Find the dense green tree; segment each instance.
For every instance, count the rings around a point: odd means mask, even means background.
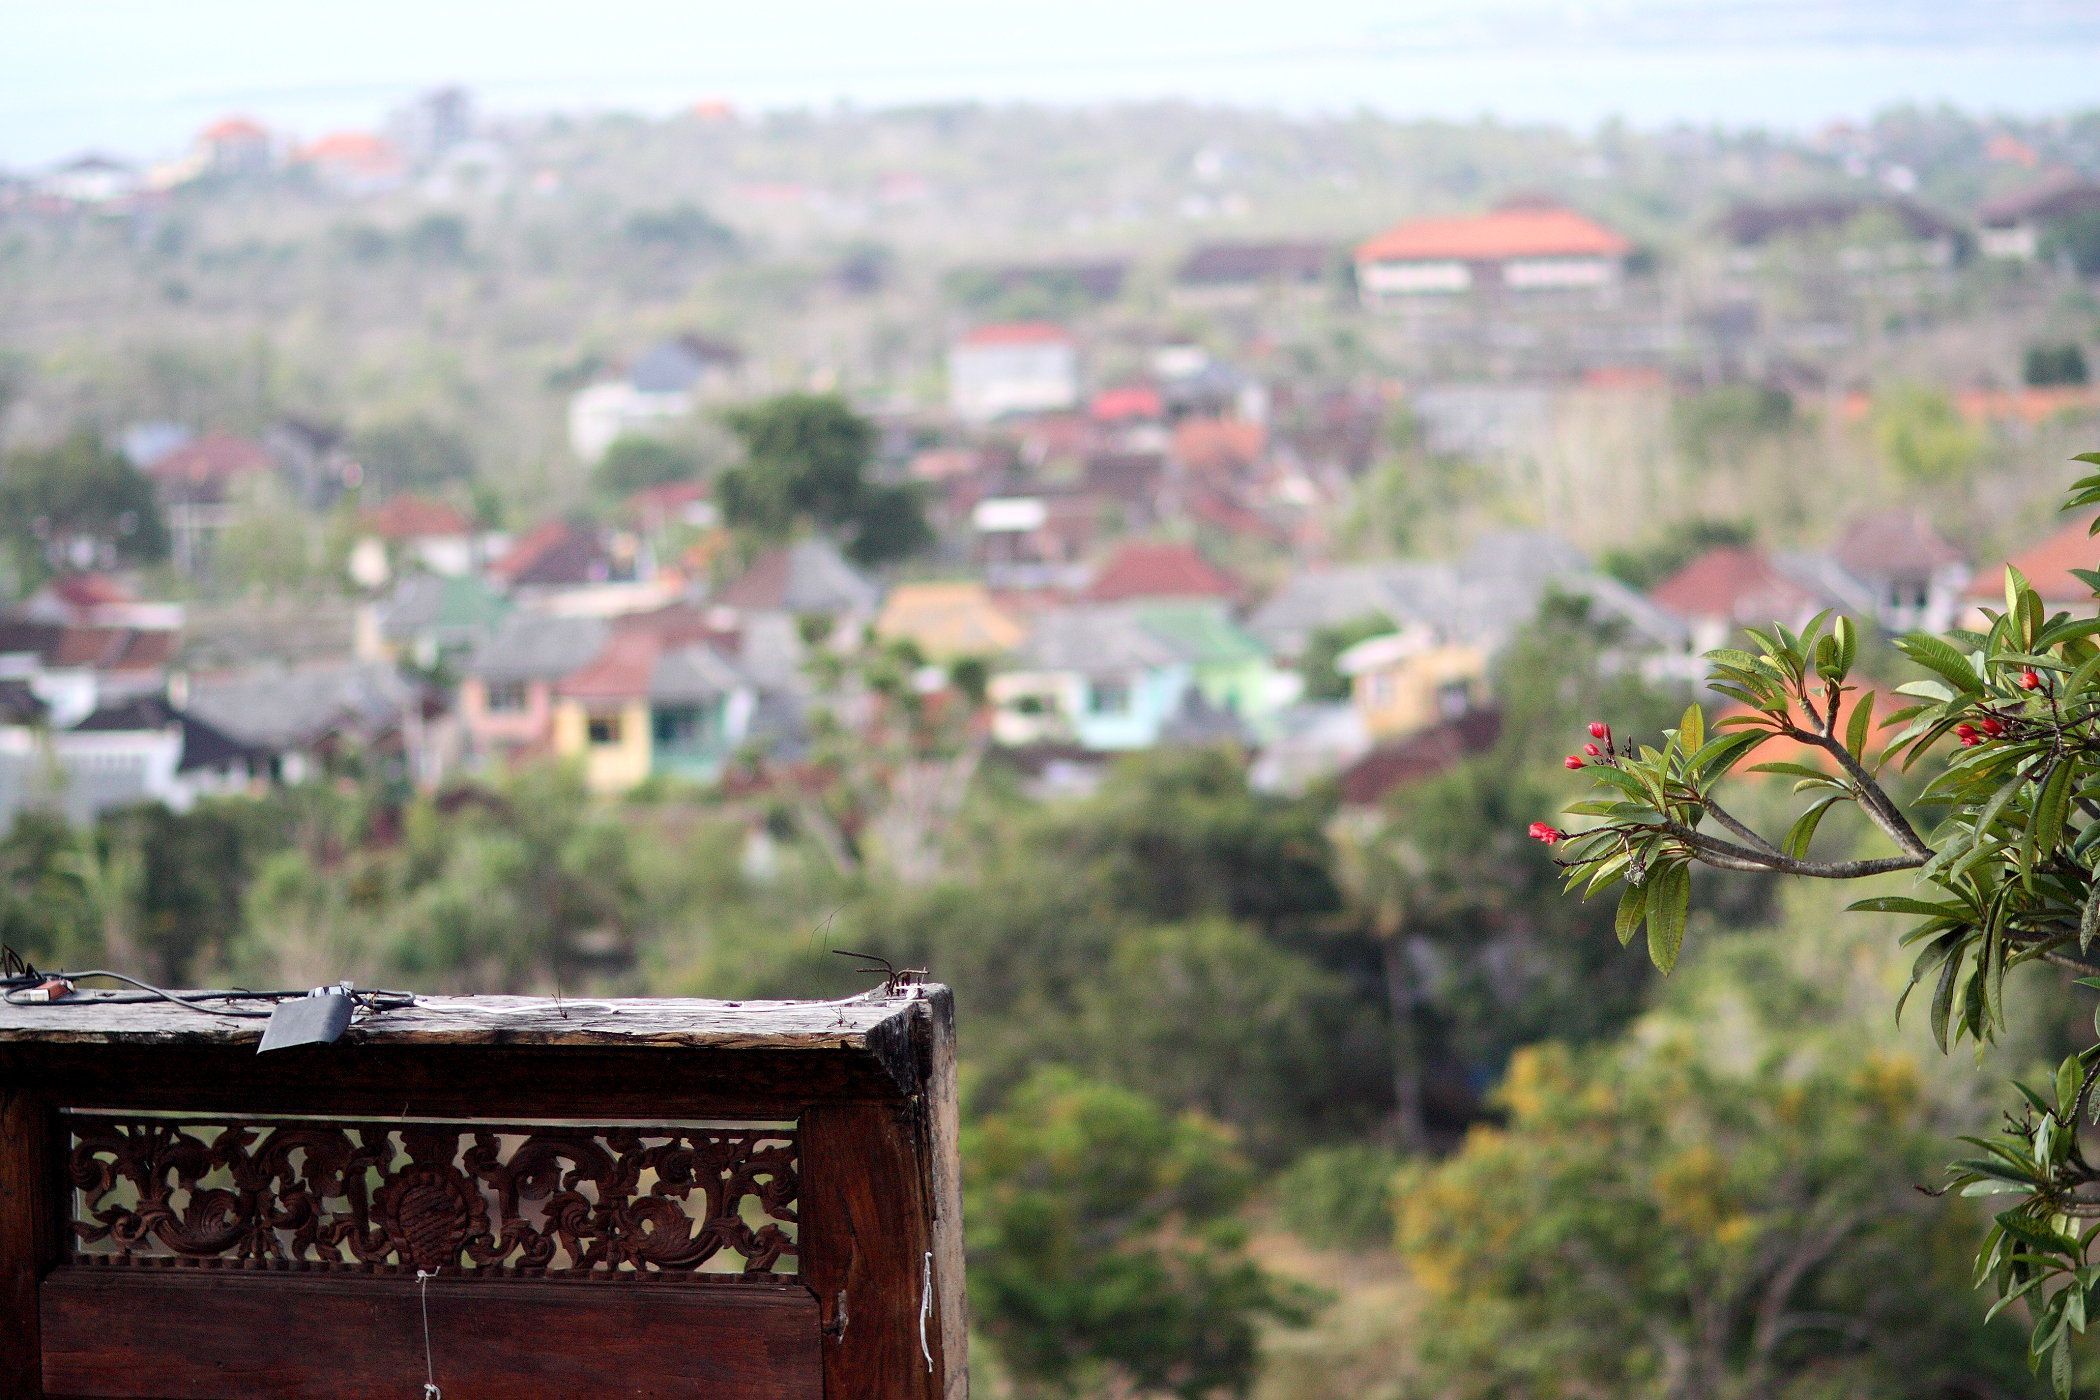
[[[103,566],[113,562],[146,563],[166,557],[167,537],[151,482],[89,430],[81,429],[51,448],[16,452],[0,463],[0,534],[26,582],[49,569],[74,565]]]
[[[1944,487],[1964,480],[1981,458],[1986,443],[1980,431],[1962,419],[1949,395],[1939,389],[1913,384],[1898,384],[1876,394],[1872,414],[1873,438],[1884,462],[1906,486],[1917,488]]]
[[[698,478],[702,464],[699,452],[689,446],[642,434],[627,433],[615,438],[593,470],[593,482],[600,492],[611,499],[622,499],[646,488]]]
[[[373,424],[353,434],[351,447],[363,472],[368,494],[375,499],[405,491],[425,489],[473,479],[477,465],[474,447],[466,435],[454,427],[422,414],[408,414]]]
[[[1406,1169],[1395,1187],[1400,1251],[1431,1297],[1420,1353],[1434,1394],[1460,1400],[1521,1394],[1547,1400],[1598,1395],[1669,1400],[2005,1394],[2020,1370],[2018,1342],[1985,1337],[1966,1297],[1968,1280],[1942,1209],[1906,1186],[1929,1168],[1932,1138],[1920,1122],[1919,1076],[1911,1061],[1874,1055],[1837,1070],[1777,1057],[1738,1071],[1716,1067],[1688,1029],[1581,1055],[1550,1044],[1519,1053],[1495,1096],[1506,1121],[1474,1129],[1455,1156]]]
[[[1308,639],[1299,663],[1305,686],[1305,697],[1310,700],[1340,700],[1349,697],[1350,681],[1336,670],[1337,657],[1356,643],[1394,631],[1394,622],[1383,613],[1374,611],[1352,620],[1316,629]]]
[[[1020,1393],[1032,1396],[1245,1394],[1255,1377],[1263,1324],[1304,1320],[1311,1298],[1264,1272],[1246,1253],[1246,1232],[1236,1216],[1255,1182],[1223,1131],[1197,1115],[1172,1116],[1141,1093],[1090,1082],[1068,1071],[1044,1070],[1021,1087],[1007,1108],[967,1128],[964,1145],[972,1321],[995,1344]]]
[[[2073,341],[2056,345],[2030,345],[2023,356],[2023,382],[2033,387],[2082,386],[2089,382],[2089,369],[2082,348]]]
[[[889,562],[923,547],[930,539],[915,495],[902,486],[875,486],[866,476],[876,441],[875,427],[836,395],[790,393],[728,411],[723,420],[743,448],[743,461],[724,475],[719,486],[725,521],[761,539],[780,539],[800,528],[814,527],[842,533],[850,550],[864,563]]]
[[[1693,559],[1714,548],[1747,545],[1754,539],[1754,531],[1745,522],[1698,517],[1671,525],[1643,543],[1606,550],[1599,561],[1603,571],[1634,588],[1647,590]]]

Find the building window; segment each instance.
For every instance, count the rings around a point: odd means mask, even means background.
[[[1436,696],[1439,716],[1447,719],[1459,717],[1467,713],[1471,707],[1471,683],[1462,679],[1444,682],[1437,687]]]
[[[604,746],[617,745],[621,740],[621,719],[617,714],[589,716],[587,723],[588,741],[593,745]]]
[[[527,687],[521,682],[490,684],[487,688],[486,709],[493,714],[515,714],[524,712],[527,708]]]
[[[1089,706],[1091,713],[1099,715],[1121,715],[1129,712],[1131,705],[1131,691],[1128,682],[1111,680],[1094,682],[1090,689]]]
[[[718,741],[724,729],[724,701],[718,698],[700,704],[662,708],[653,712],[652,735],[654,744],[665,749],[697,748]]]

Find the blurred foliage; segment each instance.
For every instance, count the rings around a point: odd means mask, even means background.
[[[48,449],[18,451],[0,461],[0,534],[20,582],[29,585],[53,569],[149,563],[165,557],[169,542],[151,481],[84,427]]]
[[[721,477],[720,490],[725,522],[761,540],[783,539],[799,528],[814,527],[843,531],[849,553],[861,564],[889,563],[921,551],[933,542],[916,494],[909,486],[873,483],[866,477],[876,442],[875,427],[837,396],[793,392],[727,411],[723,421],[742,444],[744,460]]]
[[[1871,422],[1874,441],[1885,464],[1909,488],[1947,487],[1963,481],[1978,463],[1986,445],[1982,432],[1962,419],[1950,397],[1940,389],[1914,384],[1896,384],[1875,394]]]
[[[1303,1320],[1314,1298],[1265,1272],[1250,1259],[1237,1211],[1253,1189],[1254,1174],[1233,1152],[1230,1137],[1198,1115],[1173,1115],[1140,1093],[1087,1081],[1069,1070],[1041,1070],[1018,1088],[1008,1109],[987,1115],[964,1133],[965,1218],[970,1222],[969,1288],[973,1323],[994,1342],[1021,1395],[1076,1396],[1124,1393],[1201,1397],[1246,1393],[1257,1371],[1261,1323]]]

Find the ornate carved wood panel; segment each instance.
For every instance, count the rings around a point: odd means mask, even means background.
[[[71,1189],[71,1259],[89,1265],[294,1269],[686,1280],[724,1275],[769,1278],[796,1272],[799,1138],[793,1125],[555,1125],[172,1117],[68,1111],[60,1115]]]

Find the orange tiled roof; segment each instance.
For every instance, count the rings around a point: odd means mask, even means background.
[[[1172,442],[1173,456],[1190,470],[1201,473],[1249,467],[1259,460],[1266,447],[1266,430],[1262,424],[1238,419],[1206,418],[1187,418],[1175,426]]]
[[[212,143],[264,141],[268,139],[268,131],[257,122],[244,116],[232,115],[220,119],[205,127],[200,133],[200,139]]]
[[[464,514],[448,503],[413,494],[401,494],[393,497],[369,514],[369,522],[373,532],[386,539],[401,540],[437,536],[461,535],[470,532],[471,524]]]
[[[1501,209],[1484,215],[1406,220],[1360,245],[1356,255],[1359,262],[1453,260],[1489,262],[1525,258],[1579,256],[1623,256],[1632,250],[1630,240],[1574,211],[1558,207]]]
[[[1653,588],[1648,596],[1658,605],[1683,618],[1767,619],[1817,607],[1819,600],[1805,588],[1776,569],[1764,551],[1745,546],[1717,547],[1695,558]]]
[[[2068,523],[2049,536],[2004,561],[2019,569],[2046,601],[2086,605],[2092,597],[2092,588],[2071,574],[2072,568],[2100,569],[2100,542],[2088,534],[2088,520],[2082,517]],[[1980,568],[1967,593],[1974,600],[1987,603],[1995,599],[2003,607],[2003,567]]]
[[[968,332],[962,339],[965,346],[991,346],[1068,343],[1072,337],[1063,327],[1048,321],[1025,321],[982,325]]]

